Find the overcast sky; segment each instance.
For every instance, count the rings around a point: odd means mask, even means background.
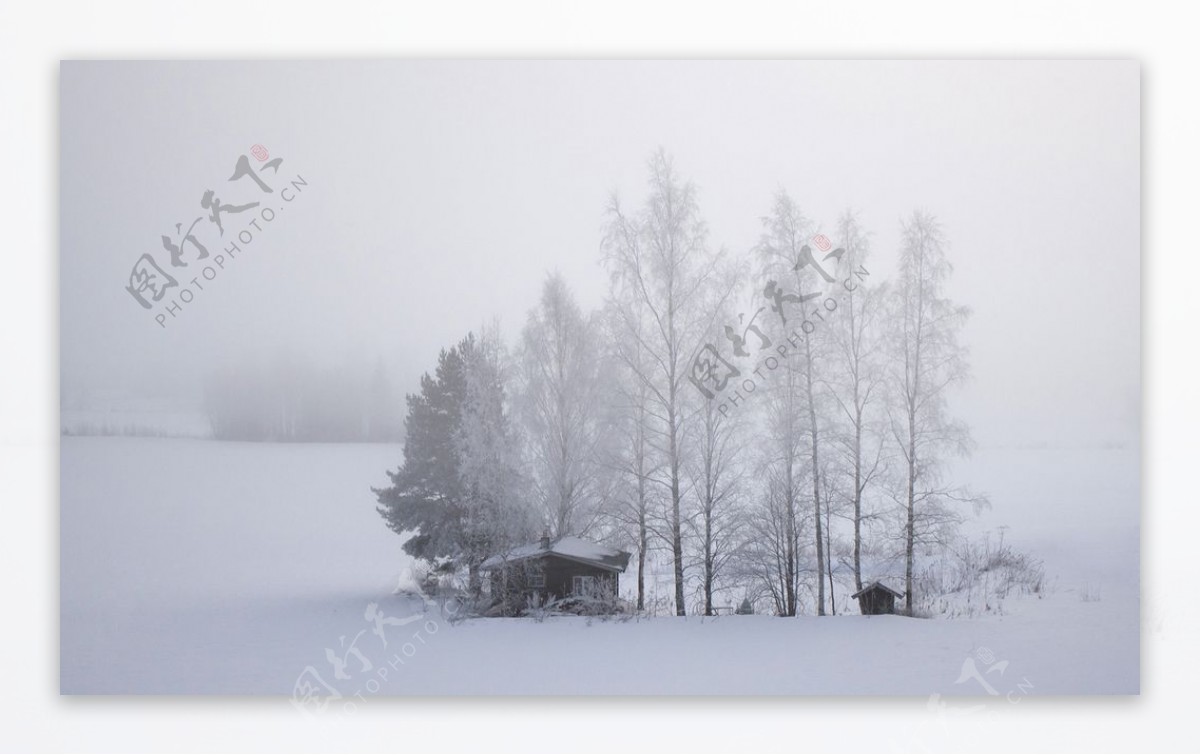
[[[614,189],[632,205],[644,196],[646,157],[660,144],[672,154],[681,173],[695,182],[713,246],[742,254],[754,244],[773,192],[783,187],[826,229],[849,206],[874,233],[874,273],[893,268],[901,218],[919,206],[939,216],[950,241],[951,295],[975,310],[967,332],[975,378],[953,404],[983,444],[1137,440],[1140,407],[1139,68],[1132,62],[677,62],[64,63],[61,72],[61,349],[63,389],[188,396],[211,368],[286,349],[329,365],[386,359],[404,391],[435,363],[437,351],[496,316],[512,341],[549,270],[561,270],[585,307],[599,306],[607,284],[598,264],[603,206]],[[133,264],[147,252],[172,274],[159,238],[205,214],[200,197],[211,188],[225,204],[262,200],[279,213],[163,330],[125,289]],[[259,143],[283,163],[263,178],[279,187],[299,174],[308,183],[290,204],[263,195],[246,179],[229,183],[237,159]],[[206,219],[196,228],[213,254],[231,242],[252,214],[226,214],[224,240]]]

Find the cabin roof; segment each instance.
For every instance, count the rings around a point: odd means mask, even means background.
[[[877,590],[884,591],[891,594],[897,598],[903,597],[903,593],[901,593],[876,580],[864,585],[863,588],[851,596],[851,599],[856,599],[861,595],[865,593]]]
[[[632,554],[573,536],[564,536],[550,542],[548,547],[543,547],[541,541],[513,549],[505,553],[489,558],[481,564],[480,569],[484,571],[494,570],[512,562],[544,557],[553,555],[614,572],[624,572]]]

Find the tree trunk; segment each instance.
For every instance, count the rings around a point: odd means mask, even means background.
[[[913,599],[913,574],[915,530],[915,476],[916,472],[915,457],[915,419],[914,412],[910,409],[909,416],[909,432],[908,465],[906,543],[906,569],[905,584],[906,588],[905,603],[906,609],[911,615]]]
[[[644,481],[644,477],[640,476],[638,481],[639,491],[639,552],[637,586],[637,611],[643,611],[645,607],[645,567],[648,536],[647,535]]]
[[[795,616],[797,612],[797,605],[796,582],[798,563],[798,537],[796,527],[796,511],[792,472],[789,461],[788,484],[787,494],[788,502],[786,520],[785,524],[786,538],[785,552],[786,558],[786,616]]]
[[[686,616],[684,588],[681,518],[679,466],[676,417],[673,411],[668,416],[670,423],[669,444],[672,506],[671,524],[672,528],[672,548],[674,565],[676,616]]]
[[[815,400],[812,377],[813,369],[813,362],[810,342],[806,340],[806,387],[810,428],[811,452],[814,510],[815,514],[815,537],[818,584],[818,595],[817,616],[825,616],[825,555],[824,550],[820,485],[818,434]]]
[[[705,616],[713,616],[713,601],[712,597],[713,587],[713,564],[712,541],[712,510],[710,503],[705,519],[705,549],[704,564],[705,568],[704,581],[705,603]]]
[[[678,478],[673,478],[672,485],[672,545],[674,564],[676,616],[686,616],[684,588],[683,560],[679,492]]]
[[[914,348],[912,362],[912,383],[907,397],[908,441],[907,461],[908,465],[907,501],[905,601],[906,610],[910,615],[913,607],[913,579],[915,536],[915,480],[917,472],[917,437],[916,418],[921,381],[924,295],[923,287],[918,289],[918,293],[916,333],[913,339]]]
[[[854,496],[853,500],[854,510],[853,518],[854,534],[853,553],[855,585],[856,591],[860,591],[862,587],[861,564],[861,528],[862,510],[861,455],[862,433],[862,413],[859,409],[856,414],[854,457]],[[856,391],[856,407],[857,405],[857,389]]]
[[[831,527],[828,517],[825,523],[825,538],[826,570],[828,575],[829,585],[830,613],[836,616],[836,604],[835,593],[834,570],[832,555]],[[828,497],[825,502],[828,510],[829,500]],[[830,513],[827,509],[827,515]]]

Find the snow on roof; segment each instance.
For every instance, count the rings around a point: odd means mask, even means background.
[[[861,595],[872,590],[879,589],[887,592],[898,598],[903,597],[903,593],[899,592],[876,580],[864,585],[861,590],[850,596],[852,599],[856,599]]]
[[[565,536],[552,541],[548,548],[542,546],[540,541],[513,549],[504,554],[494,556],[484,561],[480,568],[484,570],[494,570],[510,562],[545,556],[551,554],[615,571],[624,571],[630,558],[630,553],[605,546],[575,536]]]
[[[484,570],[494,569],[508,561],[520,560],[531,557],[546,554],[548,550],[541,547],[539,543],[529,544],[511,550],[506,553],[491,557],[487,559],[482,563],[480,568]]]

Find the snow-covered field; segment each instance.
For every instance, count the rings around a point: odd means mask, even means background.
[[[338,694],[331,709],[383,694],[795,694],[960,695],[1131,694],[1139,688],[1136,449],[981,451],[970,470],[996,502],[983,525],[1005,524],[1006,513],[1041,526],[1008,534],[1012,540],[1045,548],[1051,593],[1007,601],[1003,615],[954,620],[848,616],[784,619],[764,616],[607,621],[572,618],[451,621],[436,607],[391,594],[408,563],[397,537],[382,526],[371,491],[401,459],[396,446],[240,444],[193,440],[63,437],[61,456],[61,690],[65,693],[204,693],[300,695],[314,709]],[[1089,503],[1106,496],[1119,502],[1129,516],[1082,526]],[[1054,482],[1038,481],[1035,469],[1055,469]]]

